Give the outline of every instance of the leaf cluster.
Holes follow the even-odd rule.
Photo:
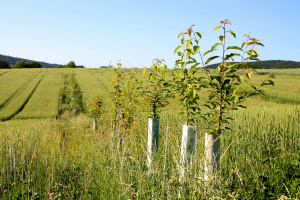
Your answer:
[[[145,87],[142,93],[141,93],[145,101],[146,101],[150,108],[146,109],[150,114],[151,119],[152,118],[159,118],[161,109],[169,104],[169,98],[172,97],[172,93],[170,89],[170,85],[171,85],[170,81],[167,79],[170,74],[168,70],[167,69],[167,65],[165,64],[163,59],[159,60],[160,59],[154,59],[152,63],[152,65],[150,69],[151,70],[149,74],[148,79],[149,84]],[[144,77],[146,72],[146,68],[145,67],[143,71],[143,75]]]
[[[196,74],[201,68],[197,67],[200,63],[194,58],[200,49],[199,43],[202,35],[198,32],[194,33],[195,38],[192,37],[192,26],[185,32],[178,35],[179,39],[181,36],[181,44],[176,48],[174,53],[176,53],[180,58],[175,62],[176,64],[175,68],[172,70],[173,78],[173,90],[178,93],[179,97],[178,98],[180,104],[185,110],[179,114],[185,114],[186,118],[186,124],[194,124],[197,118],[200,114],[201,110],[198,102],[200,98],[198,91],[205,87],[204,80],[203,82],[204,77],[197,77]],[[200,39],[195,39],[197,34]],[[188,39],[185,38],[188,37]]]

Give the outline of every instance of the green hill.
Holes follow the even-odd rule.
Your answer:
[[[251,62],[251,66],[252,65],[256,66],[256,68],[261,69],[270,69],[274,68],[278,69],[291,68],[300,68],[300,62],[291,61],[277,60],[268,60],[264,61],[257,61]],[[209,65],[208,64],[207,68],[215,68],[221,63]]]
[[[20,58],[9,56],[4,55],[0,54],[0,59],[5,61],[8,65],[15,65],[17,61],[21,61],[22,60],[26,62],[34,62],[34,60],[24,59],[25,58]],[[38,61],[36,61],[42,65],[42,67],[50,68],[54,68],[59,64],[52,64],[44,62]]]

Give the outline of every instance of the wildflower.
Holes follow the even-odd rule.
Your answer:
[[[131,196],[134,196],[136,193],[135,192],[131,192]]]
[[[7,194],[8,191],[5,189],[4,192],[4,194]]]
[[[168,181],[171,183],[175,182],[174,181],[174,177],[173,177]]]
[[[51,199],[54,197],[54,193],[50,193],[49,196]]]
[[[23,180],[23,184],[26,184],[28,182],[24,181]]]
[[[138,157],[142,158],[146,157],[142,154]]]
[[[89,189],[85,189],[85,192],[89,191],[87,190]]]
[[[68,194],[64,194],[65,197],[68,197]]]
[[[235,196],[237,194],[234,192],[232,192],[232,196]]]

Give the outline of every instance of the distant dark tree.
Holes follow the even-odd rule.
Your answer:
[[[0,68],[11,68],[9,66],[4,60],[0,59]]]
[[[26,68],[26,62],[22,60],[18,61],[17,61],[15,65],[12,65],[9,67],[14,68]]]
[[[65,67],[66,68],[77,68],[77,67],[74,61],[70,61]]]
[[[41,64],[35,61],[31,62],[26,62],[22,60],[18,61],[17,61],[15,65],[12,65],[9,67],[14,68],[42,68]]]
[[[100,66],[100,68],[110,68],[107,66]]]
[[[64,66],[62,65],[57,65],[56,68],[64,68]]]
[[[78,65],[80,66],[77,66],[77,68],[86,68],[82,65]]]
[[[27,68],[42,68],[42,65],[36,61],[34,61],[30,63],[28,61],[27,65]]]

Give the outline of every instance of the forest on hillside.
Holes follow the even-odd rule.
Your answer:
[[[300,68],[300,62],[291,61],[277,60],[267,60],[265,61],[259,61],[249,62],[252,68],[259,69],[278,69],[295,68]],[[217,66],[221,63],[217,63],[217,64],[208,65],[207,68],[217,68]]]
[[[30,63],[35,62],[39,63],[42,67],[53,68],[54,68],[59,64],[52,64],[40,61],[36,61],[22,58],[20,58],[9,56],[4,55],[0,54],[0,60],[2,60],[7,64],[9,65],[7,66],[14,65],[19,61],[22,61]]]
[[[300,68],[300,62],[293,61],[277,60],[267,60],[265,61],[258,61],[250,62],[252,68],[259,69],[277,69],[296,68]],[[8,56],[0,54],[0,60],[5,61],[3,62],[7,64],[0,65],[0,68],[9,68],[10,65],[16,65],[17,61],[22,61],[30,63],[35,62],[39,63],[42,67],[51,68],[60,68],[67,67],[70,63],[66,65],[52,64],[40,61],[37,61],[9,56]],[[221,63],[217,63],[217,64],[208,65],[206,68],[215,68]],[[74,66],[80,68],[84,68],[84,66]],[[105,67],[107,66],[103,66],[101,68]],[[70,67],[68,68],[72,68],[74,67]],[[7,67],[2,67],[5,66]]]

